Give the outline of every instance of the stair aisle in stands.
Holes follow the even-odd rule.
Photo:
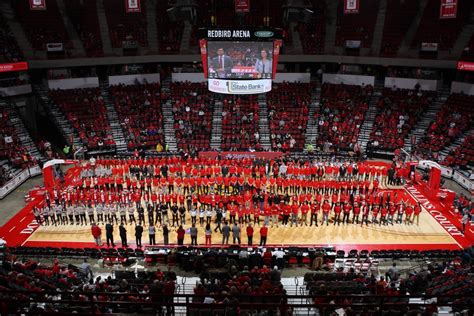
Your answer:
[[[266,101],[266,95],[264,94],[259,94],[258,96],[259,110],[259,123],[260,145],[261,143],[263,149],[267,151],[271,149],[270,134],[269,122],[268,117],[268,109]]]
[[[163,124],[165,137],[165,144],[167,144],[170,152],[176,152],[178,149],[175,131],[174,126],[174,118],[172,110],[171,100],[169,99],[162,103],[163,119],[164,120]],[[170,86],[171,82],[170,78],[162,79],[162,85],[161,89],[162,91],[162,95],[170,95]]]
[[[40,98],[38,98],[46,111],[52,118],[58,128],[61,132],[66,142],[70,143],[70,138],[72,134],[74,148],[78,149],[81,148],[83,145],[80,139],[68,121],[66,117],[54,102],[49,98],[48,93],[48,88],[47,81],[45,80],[40,84],[32,84],[33,92]]]
[[[318,119],[314,116],[319,112],[320,108],[321,96],[321,84],[315,80],[316,85],[313,91],[312,91],[310,107],[309,106],[308,122],[307,124],[305,142],[306,146],[312,145],[315,150],[316,145],[318,134]]]
[[[213,150],[221,150],[222,136],[222,119],[223,103],[221,100],[217,99],[214,102],[214,108],[212,125],[212,129],[210,145]]]
[[[107,79],[100,80],[100,85],[101,95],[104,100],[107,112],[107,117],[110,124],[113,138],[116,144],[116,152],[121,153],[127,152],[127,145],[126,141],[117,113],[113,104],[111,104],[109,96],[109,83]]]
[[[423,116],[416,126],[408,135],[405,139],[405,143],[404,150],[409,153],[412,151],[411,141],[414,136],[416,140],[415,143],[419,142],[426,132],[432,121],[435,119],[438,112],[449,97],[449,93],[450,89],[447,87],[443,87],[438,93],[436,100],[429,107],[425,113],[423,113]]]

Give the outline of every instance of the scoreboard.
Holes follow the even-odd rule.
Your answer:
[[[205,78],[208,78],[208,87],[211,92],[230,94],[256,94],[271,91],[272,79],[275,77],[279,54],[282,43],[282,31],[278,29],[246,28],[212,28],[210,29],[200,29],[200,46]]]

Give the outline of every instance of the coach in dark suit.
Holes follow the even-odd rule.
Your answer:
[[[231,57],[226,55],[223,48],[219,48],[217,51],[217,56],[212,59],[212,65],[213,69],[217,72],[218,78],[227,78],[231,73],[231,72],[233,65]]]
[[[141,225],[141,222],[140,222],[136,225],[135,230],[136,243],[137,247],[142,247],[141,240],[142,240],[143,228]]]
[[[113,224],[111,220],[110,222],[106,224],[105,228],[106,230],[106,235],[107,245],[109,248],[111,243],[113,248],[115,246],[113,238]]]

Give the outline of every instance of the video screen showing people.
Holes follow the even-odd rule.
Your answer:
[[[208,42],[208,70],[209,78],[228,79],[272,79],[272,61],[273,42],[224,42],[216,41],[214,42]]]

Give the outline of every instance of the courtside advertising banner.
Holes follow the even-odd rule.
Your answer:
[[[234,80],[212,79],[208,79],[208,89],[213,92],[224,94],[254,94],[265,93],[271,91],[272,85],[272,79],[248,80]]]
[[[234,0],[235,2],[235,12],[249,12],[250,10],[250,0]]]
[[[18,62],[16,63],[10,63],[0,64],[0,73],[3,72],[11,72],[28,70],[28,63],[26,62]]]
[[[440,19],[444,19],[455,18],[457,17],[457,4],[458,0],[441,0],[440,5]]]
[[[344,14],[355,14],[359,13],[359,4],[360,6],[359,0],[344,0]]]
[[[33,10],[46,10],[46,0],[29,0],[30,5],[30,9]]]
[[[141,7],[140,0],[125,0],[126,12],[129,13],[136,13],[141,12]]]

